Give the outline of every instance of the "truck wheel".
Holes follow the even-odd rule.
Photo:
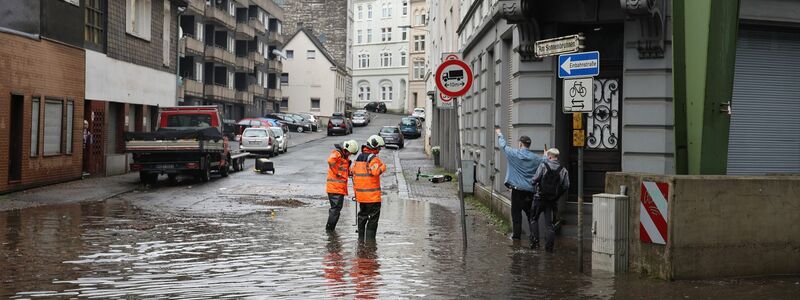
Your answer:
[[[200,178],[202,182],[207,182],[209,181],[211,176],[210,171],[210,165],[207,159],[203,161],[203,165],[200,171]]]
[[[239,159],[236,159],[232,161],[233,172],[234,171],[236,172],[241,171],[240,166]]]
[[[148,184],[157,182],[158,176],[158,174],[154,173],[149,173],[143,171],[139,173],[140,181],[143,183]]]
[[[228,160],[227,162],[226,160],[226,165],[220,167],[220,175],[223,177],[228,177],[230,169],[230,160]]]
[[[301,126],[297,128],[297,132],[300,133],[302,133],[304,130],[305,129]]]
[[[168,179],[170,183],[174,183],[176,182],[177,174],[168,174]]]

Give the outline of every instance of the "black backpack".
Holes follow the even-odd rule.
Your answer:
[[[553,170],[546,161],[544,165],[547,170],[543,175],[540,181],[538,189],[538,193],[541,200],[550,201],[556,201],[562,192],[562,185],[561,187],[562,180],[560,176],[560,172],[564,166],[559,166],[557,169]]]

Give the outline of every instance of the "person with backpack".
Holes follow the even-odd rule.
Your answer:
[[[331,153],[327,161],[328,165],[328,173],[326,183],[326,191],[330,204],[329,214],[326,226],[326,231],[334,231],[340,217],[340,213],[342,209],[345,197],[348,193],[348,179],[350,176],[350,155],[358,154],[358,143],[354,140],[350,140],[342,143],[334,145],[335,149]]]
[[[554,147],[546,151],[548,159],[546,162],[540,165],[533,177],[532,183],[536,190],[533,203],[533,218],[530,225],[532,233],[531,249],[539,249],[539,216],[544,214],[546,232],[545,241],[545,251],[552,253],[554,249],[555,235],[554,224],[552,219],[556,209],[558,199],[569,189],[569,177],[567,169],[560,165],[558,160],[559,154],[559,150]]]

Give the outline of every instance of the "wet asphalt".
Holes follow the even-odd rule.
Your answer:
[[[576,274],[575,252],[569,239],[560,239],[556,254],[533,251],[507,240],[505,233],[474,209],[468,209],[469,248],[463,250],[455,195],[444,204],[398,198],[394,151],[419,151],[420,140],[408,140],[405,150],[386,149],[380,155],[390,171],[381,179],[385,196],[376,243],[357,243],[352,202],[347,202],[335,234],[324,232],[328,204],[324,189],[327,156],[333,144],[352,138],[362,142],[382,126],[396,124],[399,116],[379,115],[373,124],[345,137],[327,137],[292,147],[289,152],[274,158],[276,174],[260,174],[252,171],[253,159],[247,161],[247,170],[203,184],[190,177],[170,183],[162,175],[161,182],[105,201],[45,206],[0,212],[0,298],[93,298],[104,299],[131,298],[281,298],[304,299],[326,298],[367,299],[427,298],[444,299],[472,298],[481,299],[654,299],[796,299],[800,293],[800,276],[668,282],[632,276],[613,277],[607,274]]]

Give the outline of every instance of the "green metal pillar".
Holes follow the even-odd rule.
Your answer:
[[[736,42],[738,26],[739,0],[674,0],[673,5],[673,59],[675,138],[675,158],[676,174],[726,174],[730,117],[724,109],[731,101],[733,85]]]

